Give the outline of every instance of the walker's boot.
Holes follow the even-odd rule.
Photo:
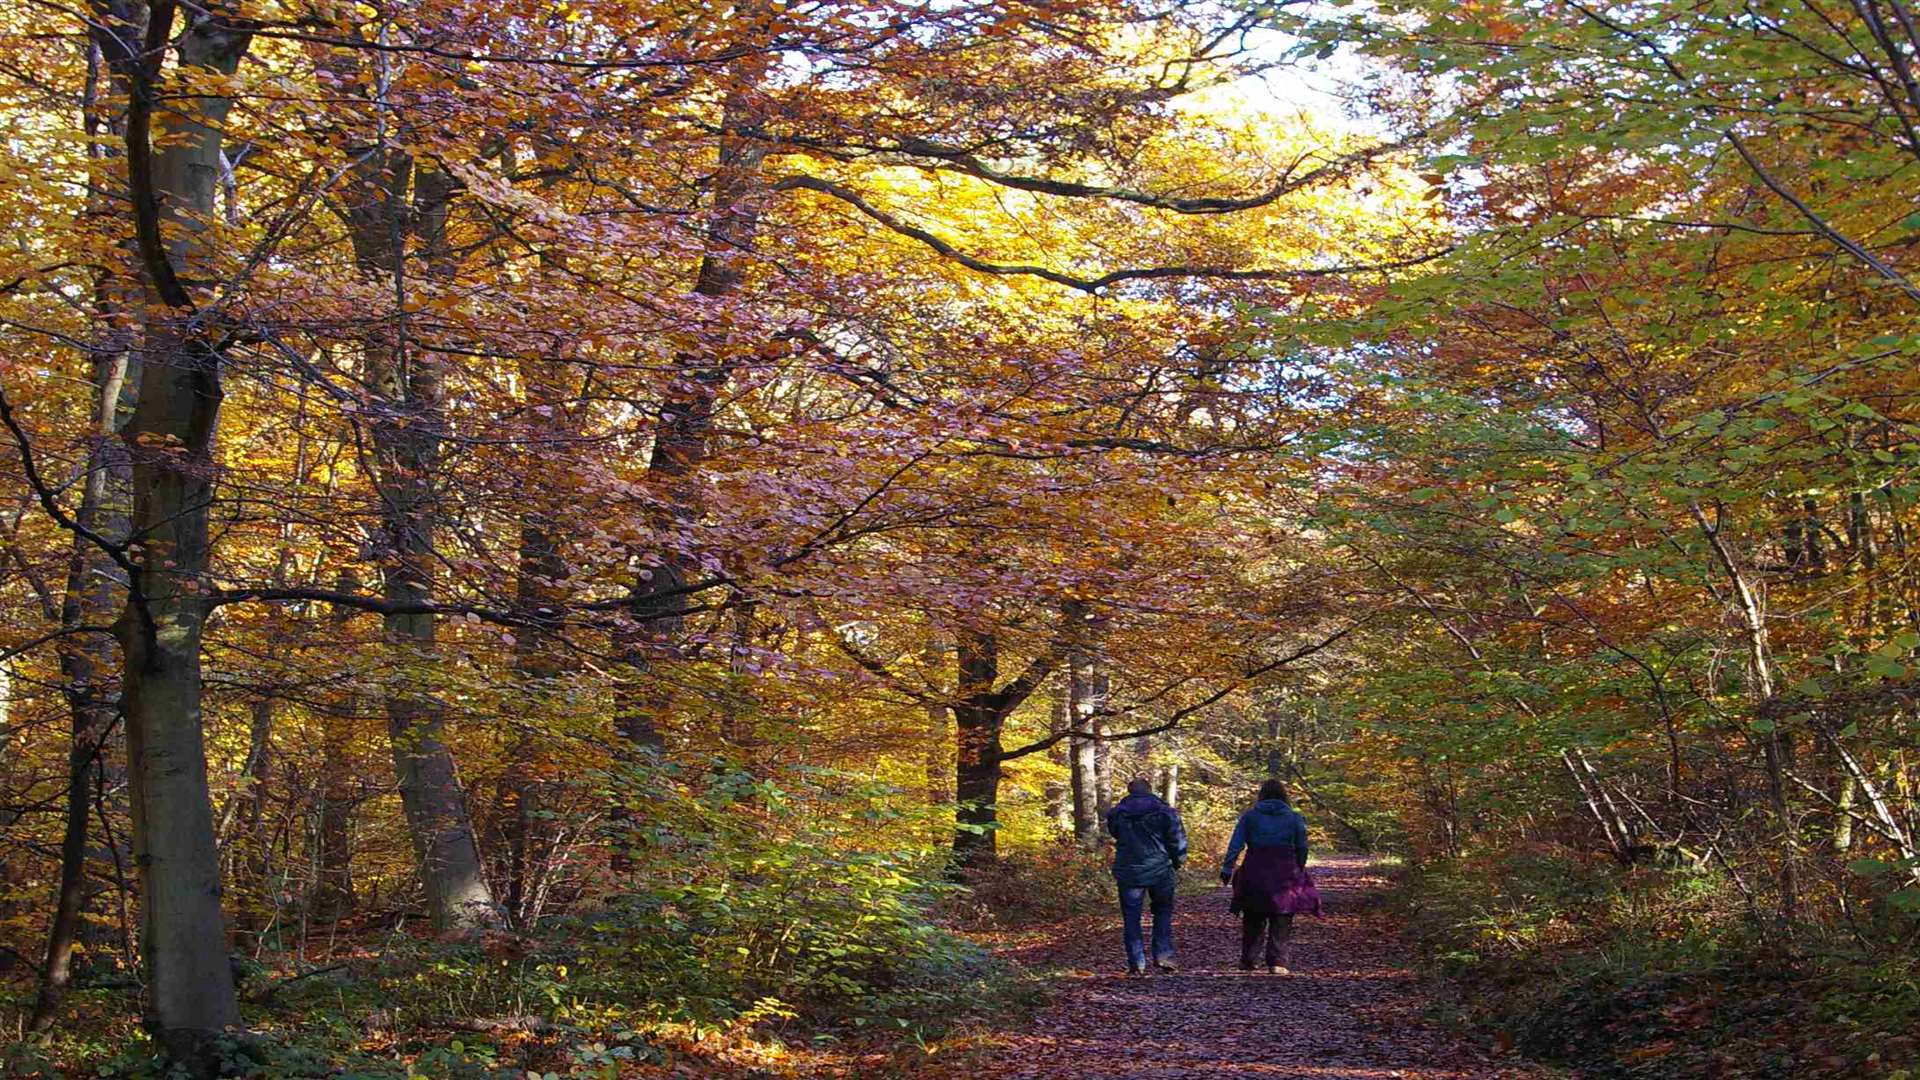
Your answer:
[[[1291,942],[1281,942],[1278,947],[1269,954],[1268,973],[1282,975],[1290,974],[1290,968]]]
[[[1154,962],[1154,967],[1159,971],[1171,974],[1178,971],[1177,965],[1173,959],[1169,957],[1163,958],[1156,958]]]

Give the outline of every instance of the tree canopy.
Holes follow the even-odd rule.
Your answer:
[[[634,902],[647,945],[601,955],[610,995],[755,1008],[744,983],[692,992],[668,979],[749,938],[746,895],[767,878],[857,886],[892,934],[921,935],[949,871],[979,884],[1002,856],[1097,840],[1099,813],[1132,773],[1222,810],[1262,774],[1297,780],[1332,834],[1437,860],[1531,842],[1717,874],[1774,941],[1850,927],[1863,946],[1909,941],[1920,896],[1913,667],[1920,640],[1914,417],[1920,30],[1899,0],[1812,4],[922,2],[759,0],[741,4],[46,0],[1,13],[0,354],[0,931],[26,1026],[43,1031],[72,1009],[68,990],[125,976],[160,1054],[202,1075],[230,1067],[228,1036],[257,1004],[234,955],[301,966],[322,931],[420,921],[461,940],[527,940]],[[855,930],[791,961],[895,947]]]

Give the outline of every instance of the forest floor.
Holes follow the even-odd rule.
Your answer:
[[[1219,1077],[1255,1077],[1273,1080],[1465,1080],[1470,1077],[1539,1080],[1555,1074],[1502,1055],[1424,1021],[1425,998],[1393,920],[1377,902],[1387,883],[1373,864],[1361,857],[1335,857],[1318,860],[1313,868],[1327,914],[1297,919],[1291,976],[1238,971],[1238,919],[1228,911],[1229,892],[1222,887],[1199,897],[1183,896],[1176,916],[1177,973],[1135,980],[1125,977],[1117,910],[1102,920],[1080,920],[1027,935],[1007,950],[1021,965],[1060,971],[1056,994],[1023,1031],[987,1033],[962,1060],[920,1074],[932,1077],[984,1076],[1000,1080],[1198,1080]]]

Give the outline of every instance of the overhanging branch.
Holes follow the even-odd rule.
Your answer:
[[[1026,276],[1035,277],[1091,294],[1119,283],[1136,280],[1201,279],[1232,281],[1303,280],[1389,272],[1418,266],[1443,258],[1455,249],[1452,244],[1418,256],[1372,264],[1345,264],[1323,267],[1293,268],[1239,268],[1203,265],[1178,265],[1122,269],[1094,277],[1082,277],[1038,265],[996,263],[970,255],[929,230],[916,226],[869,202],[852,188],[817,177],[803,175],[786,177],[770,186],[774,191],[809,190],[840,200],[894,233],[918,241],[942,256],[977,272],[997,276]]]
[[[1102,733],[1071,728],[1054,732],[1043,738],[1000,754],[996,760],[1003,762],[1046,750],[1068,738],[1080,738],[1111,742],[1144,737],[1170,730],[1187,717],[1207,708],[1256,679],[1325,650],[1360,629],[1370,619],[1362,619],[1338,630],[1328,637],[1302,647],[1289,654],[1241,672],[1227,685],[1197,702],[1178,709],[1154,725],[1120,733]],[[1096,712],[1094,716],[1118,716],[1133,712],[1138,706]]]

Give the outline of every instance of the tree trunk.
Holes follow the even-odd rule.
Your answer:
[[[91,893],[86,872],[91,804],[117,717],[117,690],[107,677],[118,661],[112,640],[100,634],[64,638],[58,656],[71,721],[60,871],[39,988],[29,1025],[33,1031],[47,1031],[73,978],[72,954],[84,931],[84,909]],[[127,332],[111,324],[127,306],[128,280],[117,271],[103,271],[95,286],[94,309],[109,339],[93,358],[94,441],[86,465],[86,478],[74,520],[112,544],[124,544],[129,536],[131,466],[117,438],[137,398],[138,374]],[[104,624],[126,599],[118,568],[94,543],[76,534],[73,539],[60,617],[63,629]],[[90,158],[110,157],[115,152],[104,135],[124,136],[120,119],[102,114],[104,87],[123,97],[128,88],[125,64],[109,66],[99,40],[90,40],[83,112]],[[91,37],[137,32],[126,11],[98,11]],[[110,213],[114,200],[108,192],[90,184],[87,203],[93,212]]]
[[[1561,756],[1564,765],[1574,780],[1587,808],[1601,828],[1613,857],[1623,866],[1633,862],[1631,831],[1626,822],[1621,819],[1617,807],[1606,794],[1600,779],[1583,752],[1562,749]]]
[[[722,705],[720,737],[724,744],[736,750],[746,750],[759,742],[757,723],[759,712],[758,698],[755,692],[756,665],[753,660],[756,603],[737,589],[728,593],[731,610],[731,639],[728,651],[728,681]]]
[[[1282,698],[1274,697],[1264,702],[1263,709],[1268,747],[1266,755],[1266,772],[1268,776],[1277,778],[1288,774],[1289,755],[1280,738],[1286,708]]]
[[[251,885],[253,894],[237,902],[235,918],[238,929],[244,932],[263,932],[273,921],[271,912],[265,910],[256,902],[271,894],[268,880],[271,870],[270,845],[266,815],[267,790],[272,778],[274,761],[272,740],[275,712],[273,700],[264,697],[253,702],[250,708],[249,738],[242,792],[230,797],[238,799],[223,818],[221,831],[231,867],[244,867],[244,875],[229,870],[229,879],[238,877],[242,890]],[[245,844],[233,846],[228,821],[237,818],[244,829]],[[240,859],[232,859],[237,846]]]
[[[420,605],[431,601],[439,510],[435,488],[445,427],[444,394],[437,357],[429,350],[411,348],[406,320],[408,187],[413,185],[412,230],[422,238],[430,277],[444,280],[452,276],[444,229],[455,182],[448,174],[413,162],[403,151],[379,145],[358,148],[349,190],[348,231],[358,268],[370,278],[393,288],[395,309],[391,319],[370,328],[364,339],[365,380],[379,402],[371,427],[381,519],[382,595],[398,605]],[[385,707],[398,786],[432,922],[439,929],[471,928],[498,922],[499,913],[486,880],[465,795],[450,748],[444,743],[445,709],[426,684],[425,672],[436,660],[438,620],[432,613],[396,611],[383,614],[384,641],[406,677],[386,682]]]
[[[680,538],[699,515],[701,500],[696,474],[707,459],[714,411],[741,357],[732,355],[681,355],[675,380],[664,396],[646,472],[665,508],[655,525],[660,540],[628,593],[631,625],[621,632],[617,648],[631,675],[615,692],[614,721],[616,733],[635,749],[657,753],[665,747],[661,724],[673,708],[673,690],[651,670],[660,659],[677,656],[690,603],[687,590],[700,574],[699,564]],[[722,135],[714,180],[709,238],[698,269],[694,293],[717,301],[737,294],[742,277],[739,260],[752,252],[760,215],[761,171],[767,148],[761,141]],[[723,129],[732,130],[744,125],[753,110],[743,90],[734,90],[723,109]]]
[[[923,747],[923,766],[925,797],[928,805],[934,807],[944,806],[953,801],[950,779],[954,770],[948,759],[953,737],[949,732],[949,703],[930,698],[923,703],[926,725]],[[938,631],[930,630],[928,641],[922,652],[922,664],[929,673],[940,671],[944,666],[949,649]]]
[[[85,906],[92,892],[87,877],[92,801],[117,716],[116,691],[107,676],[116,662],[113,642],[105,636],[89,634],[65,639],[58,654],[71,723],[60,872],[39,989],[30,1023],[32,1030],[46,1031],[72,980],[72,953],[83,932]],[[127,350],[100,355],[94,363],[98,439],[88,457],[86,480],[75,521],[112,543],[124,543],[129,534],[130,465],[116,438],[135,394]],[[60,616],[64,629],[107,622],[114,607],[125,603],[124,590],[114,578],[118,568],[90,541],[75,536]]]
[[[526,625],[515,642],[514,668],[517,681],[536,705],[544,705],[562,671],[547,622],[558,618],[565,598],[561,584],[570,572],[561,553],[558,528],[552,515],[538,508],[528,508],[521,518],[515,604]],[[506,913],[516,927],[529,921],[537,891],[538,865],[548,857],[550,845],[541,826],[540,746],[532,731],[523,725],[513,734],[502,789],[499,815],[506,848],[504,882]],[[548,364],[524,360],[521,369],[529,403],[545,409],[549,418],[561,410],[559,382]],[[562,437],[572,431],[563,421],[548,421],[537,434]]]
[[[1069,741],[1070,781],[1072,793],[1072,827],[1075,838],[1083,844],[1092,845],[1098,842],[1102,834],[1100,823],[1100,802],[1095,761],[1097,744],[1092,737],[1073,736]]]
[[[147,28],[148,51],[108,56],[128,76],[131,89],[126,140],[130,198],[143,265],[153,298],[142,347],[143,378],[137,406],[122,435],[132,463],[132,576],[125,609],[115,626],[123,649],[122,706],[127,735],[134,854],[142,888],[141,937],[147,987],[147,1023],[168,1055],[197,1075],[214,1071],[215,1039],[239,1019],[222,918],[220,869],[208,786],[201,707],[201,641],[205,622],[213,445],[221,394],[221,358],[192,314],[195,303],[182,282],[197,279],[205,249],[202,231],[213,216],[224,122],[232,102],[213,95],[170,94],[163,124],[152,123],[164,43],[172,38],[172,8],[155,8],[163,22]],[[194,86],[219,85],[235,73],[251,36],[216,12],[194,11],[176,42],[178,70],[192,74]],[[123,23],[111,10],[95,14]]]
[[[1074,818],[1070,782],[1050,779],[1044,786],[1048,817],[1058,831],[1073,834]],[[1072,728],[1071,695],[1070,680],[1062,679],[1058,684],[1053,695],[1049,732],[1055,735],[1068,734]],[[1070,769],[1068,740],[1064,739],[1049,749],[1048,758],[1056,765]]]
[[[1069,750],[1074,777],[1075,833],[1083,842],[1097,843],[1103,835],[1099,824],[1111,806],[1112,783],[1110,746],[1103,737],[1108,733],[1109,680],[1099,644],[1107,626],[1104,617],[1092,613],[1084,601],[1072,601],[1062,607],[1069,640],[1068,673],[1070,709],[1075,731],[1085,733],[1072,738]]]
[[[355,790],[356,765],[352,738],[363,711],[362,696],[355,690],[323,724],[321,774],[317,788],[320,802],[314,890],[309,908],[318,919],[338,919],[351,911],[354,901],[351,829]],[[354,609],[338,605],[331,614],[335,641],[342,641],[354,615]],[[336,588],[343,593],[358,593],[362,584],[352,571],[342,571]]]
[[[956,727],[956,804],[954,848],[957,866],[968,867],[990,863],[997,855],[998,797],[1006,754],[1001,738],[1007,718],[1057,670],[1063,654],[1055,647],[1031,661],[1018,677],[996,689],[999,670],[998,642],[992,633],[966,627],[955,633],[956,683],[951,705]]]
[[[991,699],[998,674],[998,645],[991,635],[963,628],[955,634],[955,654],[958,677],[953,712],[956,731],[956,825],[954,849],[959,866],[973,867],[992,862],[997,857],[998,791],[1002,775],[1001,752],[1001,729],[1005,716]]]

